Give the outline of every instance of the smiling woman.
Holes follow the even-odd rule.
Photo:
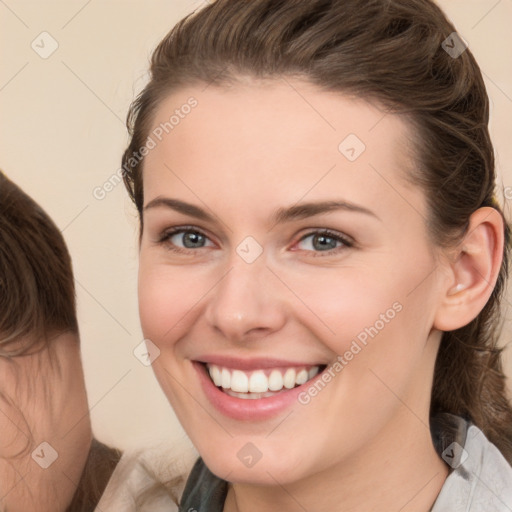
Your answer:
[[[512,501],[512,409],[506,396],[497,339],[500,299],[507,274],[509,230],[496,200],[493,150],[488,131],[488,98],[476,60],[437,6],[428,0],[382,2],[369,0],[251,1],[218,0],[178,23],[153,53],[150,81],[128,114],[131,140],[123,158],[124,180],[140,215],[139,310],[145,339],[159,351],[153,362],[154,373],[200,456],[180,491],[180,510],[214,511],[297,510],[506,511]],[[129,158],[190,97],[196,98],[197,106],[142,159],[130,167]],[[112,484],[107,496],[123,492]]]

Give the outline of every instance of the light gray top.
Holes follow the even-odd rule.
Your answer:
[[[442,458],[453,468],[446,480],[431,512],[512,512],[512,469],[495,445],[489,441],[478,427],[465,423],[468,426],[464,443],[459,443],[456,439],[441,452]],[[463,418],[453,417],[459,422],[464,422]],[[460,425],[459,433],[464,427]]]

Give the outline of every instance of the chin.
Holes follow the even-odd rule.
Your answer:
[[[277,481],[281,484],[293,482],[301,478],[305,468],[303,454],[293,455],[292,448],[284,449],[282,441],[274,445],[267,440],[256,437],[252,439],[247,435],[242,438],[233,437],[225,444],[212,442],[212,440],[205,440],[206,448],[199,446],[198,451],[209,470],[218,477],[233,483],[240,483],[264,485],[275,485]],[[211,448],[215,444],[216,448]]]

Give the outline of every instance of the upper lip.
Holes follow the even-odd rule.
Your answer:
[[[247,359],[237,358],[228,356],[212,355],[205,355],[195,360],[201,363],[211,364],[222,367],[237,369],[248,371],[260,369],[264,369],[282,367],[304,367],[321,366],[325,364],[321,363],[317,363],[296,361],[291,361],[282,359],[262,357]]]

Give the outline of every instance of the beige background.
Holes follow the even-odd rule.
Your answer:
[[[184,435],[154,378],[150,367],[143,366],[133,355],[133,350],[141,341],[136,298],[136,215],[121,184],[99,201],[92,193],[116,172],[127,139],[124,123],[128,105],[143,85],[150,51],[176,21],[201,4],[202,0],[130,1],[100,0],[34,1],[0,0],[0,41],[2,52],[0,75],[0,167],[46,209],[63,232],[73,257],[76,277],[83,356],[94,430],[100,439],[123,448],[127,448],[167,441],[181,442]],[[512,0],[441,0],[441,4],[473,51],[483,70],[492,104],[491,128],[497,154],[498,170],[504,186],[512,186],[512,30]],[[45,60],[30,46],[34,46],[42,54],[58,44],[56,51]],[[512,326],[507,320],[503,337],[504,342],[510,339]],[[512,358],[508,350],[506,359],[507,373],[512,376]],[[512,200],[512,187],[506,196]]]

